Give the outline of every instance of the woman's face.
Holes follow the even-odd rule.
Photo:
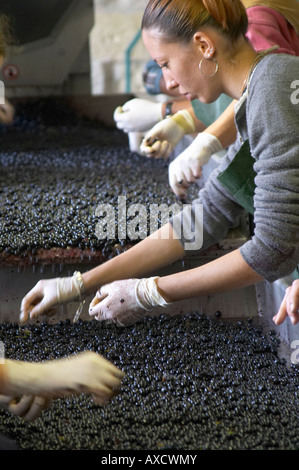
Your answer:
[[[143,30],[142,35],[145,46],[151,56],[162,69],[167,88],[170,90],[178,89],[179,93],[184,96],[190,101],[196,98],[205,103],[214,102],[222,92],[218,90],[218,80],[213,77],[204,76],[199,67],[200,62],[203,58],[204,54],[198,44],[194,40],[187,44],[183,44],[174,42],[168,43],[162,40],[160,34],[154,30]]]

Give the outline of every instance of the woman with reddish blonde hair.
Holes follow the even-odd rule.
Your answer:
[[[202,167],[207,164],[213,153],[220,151],[232,144],[236,137],[236,130],[234,122],[234,104],[231,97],[223,94],[212,104],[203,103],[196,99],[190,103],[182,97],[169,100],[165,102],[154,102],[138,98],[132,99],[116,110],[114,115],[117,127],[127,132],[137,132],[139,146],[145,134],[146,136],[141,147],[137,149],[139,153],[151,158],[165,158],[173,157],[173,151],[179,152],[178,144],[182,138],[182,133],[172,132],[172,119],[168,117],[183,109],[187,109],[194,123],[197,135],[190,143],[169,165],[169,183],[173,191],[179,198],[186,199],[190,183],[197,183],[202,173]],[[246,37],[257,53],[276,45],[279,47],[272,53],[281,53],[299,56],[299,2],[295,0],[243,0],[248,18],[248,25]],[[163,86],[163,91],[156,90],[156,93],[164,93],[178,97],[180,93],[175,84],[166,91],[162,71],[156,63],[151,60],[150,71],[150,85],[157,89],[157,79]],[[154,141],[155,145],[146,144]],[[157,78],[153,80],[155,73]],[[167,116],[167,120],[161,120]]]
[[[298,134],[299,114],[297,82],[299,58],[283,54],[271,54],[272,49],[258,54],[246,40],[247,17],[244,5],[239,0],[150,0],[143,16],[142,33],[144,43],[151,56],[161,67],[167,84],[173,83],[189,100],[197,98],[204,102],[212,102],[223,92],[238,101],[234,110],[238,137],[191,206],[186,206],[163,227],[125,252],[87,272],[71,277],[40,281],[23,299],[21,307],[21,320],[25,321],[48,311],[54,306],[97,292],[90,306],[90,315],[99,320],[113,321],[121,325],[132,323],[170,304],[174,310],[177,301],[215,294],[252,285],[263,280],[273,281],[294,272],[299,262],[299,174],[298,165],[299,147]],[[253,236],[239,248],[202,266],[170,275],[140,278],[180,259],[187,254],[196,254],[222,240],[230,228],[236,227],[245,212],[253,213],[255,226]],[[192,129],[192,122],[182,110],[175,117],[177,133]]]

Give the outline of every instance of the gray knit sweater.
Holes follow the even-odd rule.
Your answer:
[[[249,266],[267,280],[271,282],[294,271],[299,262],[299,81],[299,58],[281,54],[274,54],[265,57],[256,67],[251,79],[248,90],[236,106],[236,122],[238,134],[235,144],[231,146],[219,166],[211,175],[206,185],[199,193],[199,198],[193,202],[191,214],[184,210],[184,228],[182,228],[182,213],[175,216],[172,221],[175,232],[180,223],[179,237],[184,247],[194,236],[195,231],[203,230],[203,250],[223,239],[229,229],[238,225],[244,210],[221,184],[216,176],[227,167],[245,140],[249,140],[251,153],[255,160],[254,169],[257,175],[255,179],[254,212],[255,231],[253,237],[240,248],[240,252]],[[197,204],[203,204],[203,227],[195,209]],[[194,254],[193,250],[187,253]]]

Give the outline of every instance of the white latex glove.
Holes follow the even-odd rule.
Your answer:
[[[11,396],[0,395],[0,408],[8,410],[11,413],[28,421],[32,421],[38,418],[42,414],[43,409],[48,408],[50,404],[50,400],[46,398],[32,395],[25,395],[21,397],[21,399],[16,398],[12,398]]]
[[[155,314],[153,311],[156,306],[165,307],[169,305],[158,292],[156,283],[158,277],[123,280],[114,282],[101,287],[90,304],[89,314],[100,321],[111,321],[121,326],[126,326],[134,323],[141,319],[145,316]]]
[[[144,137],[144,133],[138,132],[129,132],[128,135],[129,143],[129,147],[131,152],[135,152],[139,154],[139,155],[143,155],[140,149],[140,146],[142,141]]]
[[[78,281],[77,272],[72,277],[60,278],[56,278],[48,280],[40,280],[35,286],[23,299],[21,303],[21,307],[20,318],[21,322],[25,322],[29,318],[35,318],[45,313],[50,313],[53,308],[57,305],[81,298],[82,291],[81,283]]]
[[[14,398],[25,395],[32,395],[50,399],[72,395],[77,395],[83,393],[92,394],[94,401],[98,404],[103,404],[114,395],[116,391],[120,386],[124,373],[111,363],[100,355],[93,352],[87,351],[71,357],[43,362],[33,363],[11,360],[5,360],[4,365],[5,369],[4,378],[4,395],[9,396]]]
[[[181,110],[172,116],[165,119],[156,124],[145,136],[143,140],[140,148],[143,154],[148,157],[167,159],[171,153],[183,137],[187,134],[195,132],[195,126],[194,121],[190,113],[186,110]]]
[[[201,169],[209,160],[213,154],[222,150],[223,149],[222,145],[218,139],[209,133],[201,132],[194,140],[181,154],[170,163],[169,168],[169,183],[174,193],[181,198],[186,198],[188,188],[190,183],[195,183],[197,178],[201,177]]]
[[[135,98],[116,108],[114,112],[114,118],[117,128],[122,130],[127,133],[132,132],[142,132],[146,131],[152,127],[158,122],[163,119],[162,112],[162,103],[153,102],[153,101]]]

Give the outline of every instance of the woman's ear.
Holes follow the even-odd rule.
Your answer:
[[[193,39],[194,44],[198,47],[200,51],[205,58],[211,58],[215,52],[215,48],[212,39],[205,33],[199,31],[194,34]]]

